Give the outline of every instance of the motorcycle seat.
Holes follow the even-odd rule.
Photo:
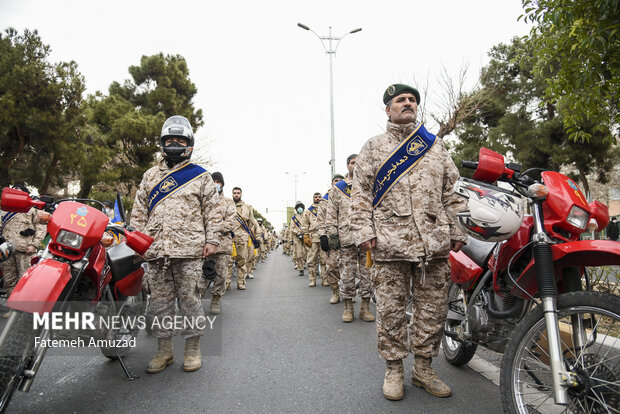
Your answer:
[[[472,237],[468,236],[467,243],[462,249],[463,254],[464,253],[478,265],[483,268],[486,266],[486,263],[493,250],[497,244],[496,242],[487,242],[478,240]]]

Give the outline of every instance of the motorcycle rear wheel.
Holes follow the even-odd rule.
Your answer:
[[[442,337],[442,347],[445,357],[449,363],[456,366],[460,366],[466,364],[472,359],[476,352],[478,345],[472,342],[464,341],[459,341],[444,334]],[[448,305],[450,310],[461,315],[465,316],[464,301],[458,285],[452,282],[448,289]],[[461,321],[452,320],[446,319],[444,330],[448,330],[453,331],[454,326],[460,325]]]
[[[29,365],[34,354],[34,345],[33,318],[32,314],[22,312],[14,311],[12,323],[9,319],[9,325],[4,329],[8,329],[6,339],[4,344],[0,349],[0,413],[4,413],[15,391],[20,384],[23,378],[23,372]]]
[[[569,388],[569,405],[565,407],[554,404],[551,370],[548,364],[545,321],[542,310],[538,307],[532,310],[516,328],[506,348],[501,369],[500,389],[504,413],[575,412],[601,413],[618,412],[620,405],[620,393],[618,387],[620,376],[620,297],[598,292],[587,291],[563,294],[558,297],[558,315],[564,360],[567,370],[575,374],[578,380],[579,386]],[[571,319],[584,327],[586,335],[585,346],[576,348],[573,344]]]

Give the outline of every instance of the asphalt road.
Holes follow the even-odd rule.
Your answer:
[[[309,288],[307,278],[298,277],[289,257],[276,250],[259,266],[246,291],[232,289],[222,298],[221,335],[210,335],[202,368],[193,374],[182,371],[183,341],[179,337],[175,344],[176,362],[159,374],[145,374],[144,369],[156,349],[156,340],[142,332],[135,348],[124,360],[139,379],[126,381],[118,364],[92,352],[86,356],[46,356],[30,393],[17,392],[9,407],[8,413],[192,413],[196,412],[309,413],[361,413],[497,413],[501,411],[499,391],[489,375],[484,376],[467,366],[457,368],[448,364],[441,354],[432,364],[441,376],[452,388],[453,396],[441,400],[410,384],[411,357],[405,360],[405,399],[397,402],[385,400],[381,390],[386,363],[377,354],[375,324],[361,321],[345,324],[340,321],[343,305],[328,304],[331,293],[328,287]],[[477,371],[494,370],[492,363]],[[356,317],[361,303],[355,302]]]

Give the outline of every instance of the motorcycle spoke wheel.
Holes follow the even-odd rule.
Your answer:
[[[558,317],[564,362],[568,373],[576,379],[576,384],[568,388],[569,401],[567,406],[555,405],[551,369],[549,365],[547,334],[544,318],[539,310],[532,311],[518,327],[506,351],[502,365],[502,398],[505,412],[533,413],[620,413],[620,298],[605,294],[590,292],[580,292],[561,295],[558,301]],[[578,332],[585,334],[579,342]]]

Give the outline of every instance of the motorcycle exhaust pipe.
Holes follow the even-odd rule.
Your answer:
[[[31,369],[28,369],[24,371],[25,380],[22,383],[19,390],[25,392],[29,392],[35,377],[39,369],[48,348],[43,346],[36,351],[34,358],[34,362]],[[47,342],[50,336],[50,329],[42,330],[41,342]]]

